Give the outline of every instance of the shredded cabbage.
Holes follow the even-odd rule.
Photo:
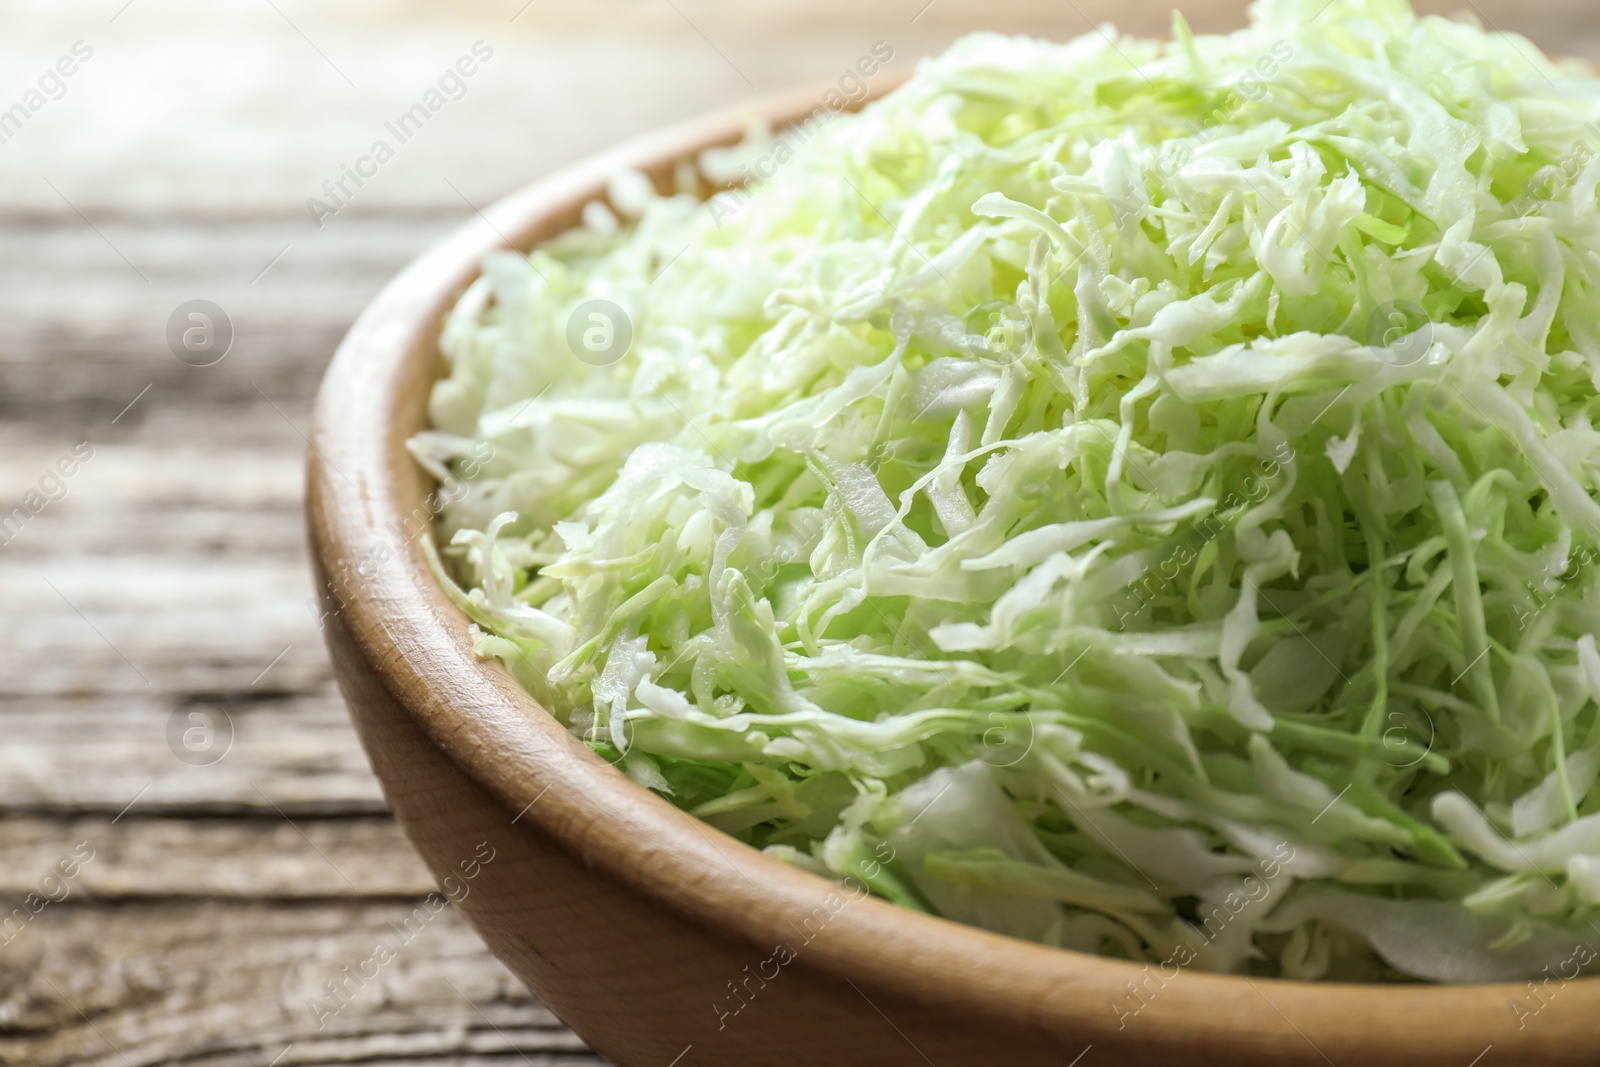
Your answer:
[[[445,484],[440,575],[472,619],[477,652],[500,660],[571,729],[640,784],[751,845],[914,909],[1064,947],[1215,970],[1309,978],[1475,981],[1534,977],[1600,943],[1600,579],[1600,433],[1600,80],[1517,39],[1414,13],[1394,0],[1261,0],[1246,31],[1156,44],[1098,31],[1063,45],[983,34],[963,39],[879,103],[702,161],[726,175],[746,153],[776,161],[772,178],[701,202],[693,172],[671,196],[625,174],[578,228],[524,256],[496,254],[443,327],[449,366],[412,451]],[[571,345],[575,309],[611,348],[598,360]]]

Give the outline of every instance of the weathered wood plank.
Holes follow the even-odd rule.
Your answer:
[[[55,556],[35,567],[7,567],[0,571],[0,603],[31,613],[34,627],[0,656],[0,672],[9,680],[5,688],[16,693],[96,692],[241,692],[270,682],[273,689],[318,683],[328,670],[316,658],[317,621],[306,603],[313,591],[309,571],[302,559],[213,557],[199,559],[131,553],[112,557],[81,557],[66,566]],[[290,652],[263,676],[274,656],[292,644]]]
[[[95,231],[83,224],[8,223],[0,227],[0,290],[7,313],[0,325],[0,420],[51,426],[56,434],[95,441],[138,439],[145,427],[170,447],[186,444],[224,449],[268,442],[281,447],[299,439],[282,415],[301,420],[327,361],[354,317],[392,275],[433,242],[460,223],[460,204],[450,215],[346,220],[322,233],[294,221],[177,222],[172,220],[100,222]],[[215,302],[232,320],[233,348],[215,366],[193,367],[175,357],[165,340],[168,320],[180,304],[199,297]],[[217,418],[218,406],[257,408],[244,421]],[[150,391],[118,420],[118,415],[147,385]]]
[[[271,407],[257,403],[235,421],[265,423],[260,444],[221,447],[171,442],[103,444],[69,482],[68,496],[35,516],[0,551],[0,615],[29,622],[10,629],[0,646],[0,716],[9,734],[0,752],[0,809],[117,813],[139,796],[138,814],[167,810],[272,813],[274,803],[290,814],[382,811],[381,797],[344,714],[321,647],[299,512],[303,469],[295,433]],[[1,435],[0,485],[19,495],[57,457],[60,443],[11,427]],[[233,744],[215,765],[184,763],[169,746],[168,723],[205,726],[196,714],[233,725]],[[210,410],[196,422],[202,438],[228,428],[231,419]]]
[[[315,702],[282,697],[246,704],[197,700],[181,705],[132,693],[122,697],[14,701],[32,708],[26,715],[13,710],[0,717],[8,736],[0,751],[0,812],[93,813],[114,816],[126,809],[141,817],[164,813],[317,816],[384,812],[383,800],[338,700],[331,692]],[[218,711],[232,708],[233,743],[221,760],[208,766],[180,762],[166,741],[169,719],[178,714],[181,729],[206,726],[206,722],[187,718],[192,711],[219,723]],[[190,740],[197,749],[206,739],[201,735]]]
[[[587,1067],[600,1062],[492,958],[449,906],[431,914],[422,902],[337,905],[172,903],[77,907],[70,900],[47,907],[0,950],[0,1061],[40,1066],[133,1067],[178,1062],[234,1067],[286,1065],[370,1062],[455,1063],[454,1056],[529,1058],[533,1062]],[[368,965],[380,940],[393,951],[389,962]],[[338,980],[346,993],[331,996],[326,983]]]
[[[17,520],[0,513],[0,571],[22,575],[51,571],[32,564],[93,559],[170,557],[196,571],[212,565],[234,567],[299,565],[305,558],[301,500],[303,492],[303,442],[284,416],[262,401],[227,410],[214,407],[171,409],[171,398],[146,395],[124,421],[148,402],[161,421],[146,433],[119,440],[117,427],[100,426],[99,432],[80,437],[62,426],[0,425],[0,508],[19,506],[63,457],[72,459],[78,468],[52,494],[57,497],[18,527]],[[305,419],[305,397],[279,404],[291,419]],[[81,463],[72,451],[83,443],[93,448],[92,457]],[[27,593],[25,580],[14,595]]]
[[[386,817],[292,820],[272,812],[255,818],[185,819],[142,817],[131,813],[114,823],[107,817],[54,818],[14,817],[0,822],[0,904],[13,905],[27,893],[41,894],[41,883],[63,858],[88,856],[68,882],[51,881],[43,887],[44,895],[67,893],[67,900],[100,904],[129,900],[226,898],[268,900],[407,897],[417,899],[435,890],[433,880],[392,819]]]

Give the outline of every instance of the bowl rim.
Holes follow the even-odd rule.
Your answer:
[[[1125,1043],[1131,1038],[1117,1008],[1138,981],[1148,988],[1153,967],[1044,946],[904,909],[876,897],[848,897],[837,884],[770,857],[696,819],[635,783],[576,740],[499,665],[473,655],[465,617],[433,578],[414,530],[432,482],[414,463],[404,443],[425,422],[427,391],[442,369],[437,343],[441,318],[475,277],[486,254],[509,247],[523,251],[574,224],[584,204],[604,197],[607,178],[623,167],[638,169],[662,182],[676,162],[739,139],[753,116],[781,128],[818,113],[822,92],[806,90],[732,107],[640,137],[566,167],[499,200],[414,261],[375,297],[338,348],[318,394],[307,456],[307,519],[323,599],[395,702],[450,759],[519,820],[525,817],[589,864],[700,926],[732,933],[750,946],[752,962],[798,933],[797,920],[827,907],[826,926],[801,948],[808,964],[840,980],[1091,1042]],[[1201,1032],[1212,1049],[1259,1050],[1267,1040],[1348,1053],[1373,1047],[1428,1058],[1520,1043],[1508,1005],[1528,996],[1521,984],[1373,985],[1264,979],[1181,970],[1182,982],[1167,976],[1132,1026],[1153,1043],[1180,1048]],[[1575,1049],[1600,1011],[1600,978],[1569,979],[1536,1038],[1541,1049]],[[866,99],[882,95],[902,79],[886,73]]]

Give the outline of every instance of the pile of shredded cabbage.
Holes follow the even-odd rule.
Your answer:
[[[1414,13],[1399,0],[1264,0],[1244,32],[1157,44],[1095,31],[1065,45],[982,34],[964,39],[862,115],[819,116],[785,141],[762,136],[700,160],[710,179],[772,174],[704,203],[688,171],[672,196],[624,174],[578,228],[532,253],[494,256],[443,327],[449,367],[413,453],[451,487],[436,564],[473,625],[478,653],[498,659],[576,733],[640,784],[755,847],[909,907],[1023,938],[1159,964],[1302,978],[1482,981],[1561,974],[1594,960],[1600,940],[1600,577],[1600,433],[1600,80],[1517,39]],[[576,358],[567,336],[574,308],[601,299],[627,312],[632,346],[615,362]]]

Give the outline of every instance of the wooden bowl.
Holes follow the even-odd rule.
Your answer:
[[[1069,1067],[1073,1064],[1351,1065],[1594,1064],[1600,1021],[1600,980],[1549,980],[1537,985],[1367,987],[1234,977],[1147,967],[1043,947],[900,909],[785,865],[701,823],[628,780],[577,741],[500,667],[472,655],[465,618],[444,596],[425,563],[417,537],[431,519],[430,484],[403,446],[425,423],[427,394],[442,369],[436,346],[441,317],[478,273],[483,255],[508,243],[524,250],[572,225],[618,167],[633,166],[664,182],[675,164],[708,146],[736,142],[753,110],[745,107],[649,136],[549,177],[509,197],[411,265],[367,309],[340,347],[319,393],[309,464],[308,509],[328,646],[352,716],[393,811],[449,896],[498,957],[593,1048],[623,1067],[851,1065]],[[819,93],[768,102],[753,109],[778,127],[810,113]]]

